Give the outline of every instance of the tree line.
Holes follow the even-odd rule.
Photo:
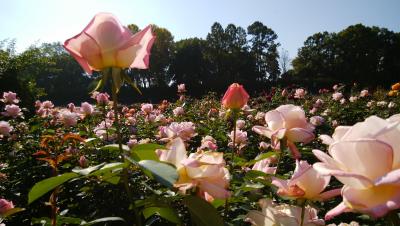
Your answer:
[[[139,101],[157,102],[164,98],[171,99],[176,98],[176,84],[186,83],[189,95],[197,97],[210,91],[221,93],[233,82],[241,83],[251,92],[263,91],[272,86],[281,86],[292,85],[315,89],[329,86],[335,83],[351,83],[356,82],[364,86],[388,85],[400,79],[400,33],[396,33],[385,28],[369,27],[359,24],[351,26],[337,33],[321,32],[308,37],[292,62],[292,69],[288,70],[290,62],[286,51],[278,51],[280,44],[277,40],[278,36],[271,28],[258,21],[245,28],[229,23],[225,28],[219,23],[214,23],[205,39],[193,38],[176,41],[170,31],[165,28],[154,26],[154,31],[157,37],[152,49],[150,59],[150,68],[146,70],[131,70],[127,71],[142,91],[142,96],[126,86],[121,93],[121,101],[127,103]],[[15,40],[3,40],[0,44],[0,92],[12,90],[18,93],[28,108],[32,108],[32,103],[36,98],[49,99],[59,105],[64,105],[70,102],[80,103],[89,99],[89,93],[99,75],[86,76],[72,57],[65,51],[60,43],[45,43],[39,46],[32,46],[21,53],[15,53]],[[133,32],[137,32],[139,28],[133,24],[128,26]]]

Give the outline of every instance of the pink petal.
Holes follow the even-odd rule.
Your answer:
[[[283,116],[279,111],[275,110],[271,110],[265,114],[265,120],[269,128],[273,131],[275,131],[279,129],[284,128],[285,120]]]
[[[339,126],[337,127],[336,127],[334,132],[332,136],[332,137],[334,141],[338,141],[342,139],[342,138],[351,128],[351,126]]]
[[[222,186],[218,186],[218,183],[215,183],[215,181],[200,180],[199,187],[210,195],[214,198],[219,199],[225,199],[230,197],[230,193],[226,188]]]
[[[361,188],[360,189],[369,187],[373,186],[373,185],[372,181],[368,178],[362,175],[354,173],[347,172],[342,170],[338,168],[333,165],[331,165],[324,163],[314,163],[313,168],[323,175],[328,175],[335,176],[338,180],[344,184],[357,188]]]
[[[327,135],[323,134],[324,135],[320,135],[319,138],[320,139],[323,141],[321,142],[327,145],[329,145],[333,143],[334,141],[335,140],[331,137]]]
[[[321,161],[324,163],[325,163],[332,166],[338,166],[339,164],[338,162],[325,153],[319,150],[315,149],[311,151],[313,152],[313,154]]]
[[[149,67],[149,63],[150,51],[153,44],[156,38],[152,31],[152,27],[149,25],[144,29],[136,34],[135,33],[135,38],[140,37],[140,48],[137,52],[136,57],[132,64],[131,63],[130,68],[146,69]]]
[[[391,171],[392,167],[393,157],[393,152],[391,146],[381,141],[372,139],[361,139],[353,141],[341,141],[330,145],[329,150],[330,155],[337,161],[343,165],[350,173],[353,173],[363,175],[371,180],[374,180],[379,177]]]
[[[389,211],[400,208],[400,197],[399,186],[391,186],[385,185],[383,186],[375,186],[368,189],[356,189],[346,186],[342,189],[342,194],[344,202],[348,202],[353,210],[361,212],[366,213],[376,218],[386,215]]]
[[[348,212],[350,211],[350,207],[349,209],[343,202],[341,203],[333,209],[327,212],[325,216],[325,220],[327,220],[327,221],[338,215],[342,214],[344,212]]]
[[[295,159],[299,159],[301,156],[301,154],[294,143],[293,143],[288,140],[287,143],[287,145],[291,153],[293,158]]]
[[[186,150],[185,145],[181,138],[176,138],[171,141],[171,142],[167,144],[167,150],[156,150],[156,154],[159,156],[159,160],[171,163],[177,167],[178,168],[182,166],[181,162],[187,158],[187,154]]]
[[[252,130],[258,134],[264,136],[265,136],[269,138],[271,138],[271,137],[273,133],[273,131],[267,127],[261,126],[253,126]]]
[[[65,41],[63,45],[68,52],[74,57],[85,71],[86,73],[91,74],[93,70],[102,70],[102,62],[101,51],[95,40],[94,40],[83,32]]]
[[[293,128],[287,131],[286,135],[288,139],[289,140],[293,142],[299,142],[308,143],[313,140],[315,136],[314,135],[312,132],[302,128]]]
[[[326,200],[327,200],[340,195],[341,194],[341,190],[343,189],[339,188],[337,189],[335,189],[324,192],[319,195],[319,200],[323,201]]]
[[[306,119],[304,110],[301,107],[290,104],[286,105],[282,105],[275,109],[283,116],[285,124],[285,126],[284,127],[288,129],[299,127],[300,128],[305,128],[308,124]]]
[[[400,187],[400,169],[399,169],[392,171],[385,175],[379,178],[375,181],[375,186],[386,185],[399,185]]]

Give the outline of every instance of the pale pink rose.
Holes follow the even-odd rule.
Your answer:
[[[340,123],[336,120],[332,120],[331,124],[333,128],[334,127],[337,127],[339,124]]]
[[[94,109],[92,105],[87,102],[83,102],[82,104],[81,102],[81,106],[80,109],[81,113],[85,115],[86,116],[92,115],[94,111]]]
[[[179,179],[174,186],[178,188],[180,192],[185,193],[195,187],[197,187],[198,195],[211,203],[215,198],[220,199],[225,199],[229,197],[230,193],[228,190],[230,177],[229,172],[225,167],[225,162],[223,158],[223,153],[210,151],[206,152],[200,151],[192,153],[188,156],[183,139],[176,138],[167,143],[167,149],[165,150],[157,149],[156,153],[159,158],[159,160],[173,164],[177,169],[179,175]]]
[[[323,117],[319,116],[314,116],[310,118],[310,123],[314,125],[314,126],[318,126],[322,125],[325,121],[325,119]]]
[[[236,121],[236,125],[237,129],[243,129],[245,126],[245,121],[240,119]]]
[[[180,84],[177,86],[178,92],[178,93],[182,93],[186,92],[186,89],[185,84]]]
[[[302,213],[302,207],[285,204],[277,205],[272,200],[268,199],[262,199],[258,201],[262,211],[250,210],[245,218],[245,221],[250,222],[254,226],[301,226],[299,225],[308,226],[320,226],[325,225],[324,220],[318,218],[317,214],[317,210],[309,206],[306,206],[304,212],[304,217],[301,225]]]
[[[146,115],[145,120],[147,122],[155,122],[157,117],[156,114],[150,113],[151,114]]]
[[[11,201],[9,201],[5,199],[0,199],[0,215],[3,214],[9,210],[14,208],[13,202]]]
[[[293,105],[282,105],[276,109],[270,111],[265,114],[266,127],[262,126],[255,126],[251,129],[260,135],[265,136],[271,139],[272,148],[279,149],[279,141],[285,137],[286,137],[288,147],[289,147],[292,152],[294,158],[299,158],[300,154],[294,143],[299,142],[308,143],[314,139],[314,126],[310,123],[308,123],[304,111],[301,107]]]
[[[389,108],[393,108],[397,105],[393,102],[389,102],[388,107]]]
[[[354,102],[358,100],[358,97],[356,96],[351,96],[349,99],[350,102]]]
[[[9,136],[11,131],[13,130],[13,128],[8,122],[4,121],[0,121],[0,134],[4,136]]]
[[[59,114],[59,119],[62,124],[67,127],[75,126],[77,124],[78,116],[79,115],[74,112],[69,112],[71,111],[64,109],[66,110],[61,110]]]
[[[339,86],[340,85],[336,84],[331,88],[336,91],[339,87]]]
[[[191,122],[179,122],[181,123],[176,122],[172,122],[169,126],[165,127],[160,127],[160,135],[161,141],[169,141],[177,137],[179,137],[183,140],[185,141],[189,141],[192,137],[196,136],[197,134],[195,131],[195,127],[193,123]]]
[[[314,108],[318,108],[322,107],[322,106],[324,103],[325,102],[321,99],[317,99],[313,105]]]
[[[97,93],[96,98],[97,104],[102,105],[107,105],[109,102],[110,95],[109,97],[108,93]]]
[[[142,104],[141,109],[142,112],[146,114],[150,114],[153,110],[153,105],[149,103],[145,104]]]
[[[158,114],[155,119],[155,122],[160,122],[162,124],[166,124],[168,121],[168,119],[162,114]]]
[[[233,140],[234,136],[235,138],[235,145],[241,149],[247,145],[248,138],[247,137],[247,132],[238,129],[237,128],[235,136],[234,135],[234,131],[231,131],[230,135],[229,133],[229,137],[231,141],[232,142],[229,142],[228,146],[232,147],[234,145]]]
[[[181,107],[176,107],[173,111],[174,116],[176,117],[184,115],[184,109]]]
[[[111,110],[107,112],[106,117],[107,118],[111,120],[113,120],[115,116],[114,112],[115,111]]]
[[[65,49],[77,60],[86,73],[92,74],[92,71],[100,71],[106,68],[132,68],[147,69],[149,65],[149,57],[151,48],[155,38],[151,30],[151,26],[148,26],[141,31],[133,35],[131,31],[126,27],[122,26],[116,17],[109,13],[98,13],[81,33],[65,41],[64,44]]]
[[[263,112],[257,112],[254,118],[255,120],[260,121],[264,121],[265,119],[265,113]]]
[[[342,105],[346,103],[346,99],[345,98],[341,98],[343,99],[340,99],[340,102]]]
[[[359,96],[361,97],[365,97],[369,95],[369,91],[367,90],[363,90],[361,91]]]
[[[218,146],[217,147],[216,141],[212,136],[206,135],[208,136],[203,137],[201,141],[201,146],[197,149],[200,150],[210,150],[214,151],[217,150]]]
[[[38,109],[42,106],[42,104],[40,100],[36,100],[35,103],[35,108]]]
[[[113,121],[109,119],[105,119],[107,120],[102,120],[93,130],[97,137],[98,137],[104,140],[109,141],[114,140],[112,139],[116,138],[115,134],[112,134],[110,130],[108,129],[113,126]]]
[[[22,113],[20,107],[17,105],[12,104],[10,105],[6,105],[5,108],[5,112],[2,112],[2,115],[15,118],[22,115]]]
[[[313,150],[314,155],[322,162],[314,164],[314,168],[321,174],[335,176],[338,180],[344,184],[342,191],[343,202],[327,213],[326,219],[329,219],[344,212],[360,212],[370,215],[375,218],[381,217],[393,210],[400,208],[400,122],[394,118],[382,119],[376,116],[371,116],[364,121],[351,126],[340,126],[336,128],[332,137],[325,135],[321,135],[320,137],[324,143],[329,145],[328,151],[329,155],[319,150]]]
[[[137,139],[130,139],[127,143],[127,145],[130,149],[137,145],[138,143]]]
[[[46,100],[48,101],[44,101],[41,105],[41,107],[46,109],[50,109],[54,107],[54,104],[50,101]]]
[[[3,92],[3,99],[0,99],[0,101],[4,102],[6,104],[15,104],[19,103],[19,99],[17,98],[17,94],[13,92],[9,91],[10,92]]]
[[[266,158],[259,161],[258,161],[253,165],[252,170],[260,171],[265,173],[268,174],[275,174],[276,172],[277,167],[270,167],[270,164],[275,163],[276,163],[276,159],[272,157],[268,158]]]
[[[69,103],[67,106],[67,107],[71,112],[75,112],[75,107],[74,103]]]
[[[303,99],[305,97],[306,93],[307,92],[303,89],[301,88],[295,90],[294,98],[299,99]]]
[[[340,195],[340,189],[336,189],[324,192],[323,192],[328,185],[330,180],[330,176],[323,175],[319,173],[314,168],[314,167],[308,164],[307,161],[302,161],[296,160],[296,167],[291,179],[285,180],[278,178],[272,178],[272,184],[278,187],[277,194],[284,197],[298,198],[302,199],[315,200],[325,200],[331,198],[335,196]]]
[[[342,99],[343,98],[343,94],[340,92],[336,92],[332,94],[332,98],[333,100],[338,101]]]

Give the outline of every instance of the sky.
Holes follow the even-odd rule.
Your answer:
[[[16,39],[18,53],[26,48],[35,43],[60,41],[61,42],[79,33],[89,22],[97,12],[110,12],[117,16],[123,25],[135,23],[141,28],[149,24],[154,24],[168,29],[175,36],[175,41],[193,37],[205,38],[210,30],[211,25],[215,22],[221,23],[224,27],[230,23],[246,28],[256,20],[271,28],[276,32],[282,48],[288,51],[291,58],[295,57],[298,49],[302,46],[307,37],[320,31],[337,32],[353,24],[360,23],[369,26],[375,26],[384,27],[396,32],[400,32],[400,0],[261,0],[199,0],[195,1],[183,0],[0,0],[1,4],[0,12],[0,40],[7,39]]]

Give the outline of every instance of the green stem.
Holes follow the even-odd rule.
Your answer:
[[[233,145],[230,158],[231,157],[230,161],[228,161],[228,169],[230,172],[232,178],[234,171],[234,155],[236,151],[236,132],[237,124],[236,126],[237,118],[237,112],[235,111],[233,111],[233,137],[232,139]],[[225,201],[225,205],[224,216],[226,219],[229,211],[229,199],[228,197]]]
[[[125,154],[122,148],[122,139],[120,123],[119,117],[118,106],[118,96],[116,88],[114,84],[112,84],[112,94],[113,106],[114,114],[116,129],[117,139],[119,150],[121,154],[123,162],[126,162],[124,155]],[[129,181],[128,170],[125,166],[122,172],[122,176],[125,190],[126,190],[129,199],[132,204],[134,201],[133,196],[131,190],[129,186]],[[141,226],[142,225],[141,221],[141,217],[136,207],[134,207],[134,212],[136,219],[136,224],[137,226]]]
[[[305,209],[307,200],[299,200],[300,203],[301,201],[301,221],[300,226],[303,226],[304,222]]]

